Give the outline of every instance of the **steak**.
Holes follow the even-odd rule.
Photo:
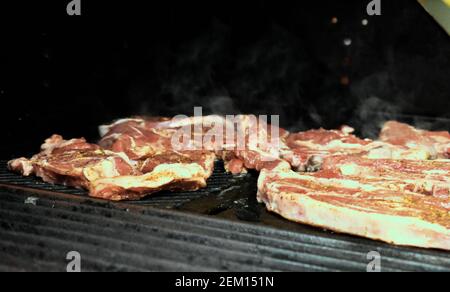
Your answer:
[[[110,125],[100,127],[100,132],[103,136],[99,144],[105,148],[117,152],[123,152],[136,161],[137,169],[143,174],[151,173],[151,175],[145,178],[145,183],[139,182],[144,185],[138,189],[129,190],[125,187],[113,186],[116,182],[111,180],[111,186],[107,186],[104,182],[91,189],[93,195],[108,198],[108,196],[121,197],[117,190],[121,189],[125,192],[124,197],[132,197],[139,198],[165,188],[164,183],[156,188],[152,186],[155,176],[153,172],[157,172],[161,169],[160,165],[167,165],[173,170],[178,167],[178,171],[173,171],[168,175],[174,177],[168,189],[187,190],[192,190],[204,187],[206,181],[213,172],[215,156],[213,150],[203,150],[200,145],[199,150],[178,150],[174,148],[173,142],[175,137],[183,127],[192,127],[204,120],[191,118],[174,121],[167,118],[138,118],[122,119]],[[190,173],[194,176],[190,179],[186,176],[180,176],[180,173]],[[107,190],[115,188],[114,195],[108,194]],[[201,168],[201,171],[192,171],[193,168]],[[195,141],[194,133],[190,138]],[[191,147],[195,145],[187,145]]]
[[[206,119],[214,119],[214,116],[206,117],[171,120],[164,118],[144,118],[122,119],[108,126],[100,126],[100,134],[103,136],[99,144],[107,149],[124,152],[137,162],[137,167],[142,174],[137,176],[124,176],[100,180],[91,185],[90,190],[91,196],[112,200],[136,200],[150,194],[164,190],[175,191],[193,191],[206,187],[206,181],[212,174],[216,156],[213,150],[203,150],[201,144],[198,150],[176,150],[172,142],[174,137],[184,127],[193,127],[198,124],[202,125]],[[190,137],[195,143],[195,131]],[[200,137],[203,142],[203,130]],[[196,145],[187,145],[191,147]]]
[[[432,158],[450,158],[450,133],[445,131],[437,132],[423,130],[417,129],[409,125],[393,121],[389,121],[384,125],[380,134],[380,140],[394,145],[398,145],[407,147],[411,149],[424,149],[433,153]]]
[[[89,190],[91,196],[115,201],[122,200],[137,200],[154,193],[165,190],[172,191],[194,191],[207,186],[206,181],[212,174],[214,166],[215,154],[206,152],[205,153],[193,155],[191,153],[183,155],[177,154],[166,154],[156,156],[150,160],[145,161],[142,167],[145,168],[147,173],[140,175],[129,175],[110,178],[105,178],[94,181],[90,186]]]
[[[83,188],[88,188],[91,182],[101,178],[137,174],[134,165],[125,155],[101,149],[98,145],[87,143],[85,139],[80,139],[64,140],[60,135],[53,135],[51,138],[47,139],[41,147],[42,152],[34,156],[30,159],[22,158],[10,161],[8,165],[11,170],[20,173],[25,176],[35,175],[42,178],[45,182]]]
[[[291,133],[287,138],[286,143],[289,148],[289,150],[283,152],[282,158],[288,161],[295,170],[311,172],[319,170],[324,159],[328,157],[347,155],[357,155],[373,159],[396,159],[419,160],[424,160],[430,158],[430,152],[425,149],[420,149],[416,148],[412,149],[401,145],[395,145],[380,141],[373,141],[369,139],[361,139],[352,134],[354,129],[344,125],[340,130],[324,130],[326,129],[310,130],[305,132]]]
[[[442,197],[448,199],[450,204],[450,160],[436,160],[420,161],[406,160],[378,159],[374,160],[355,156],[336,156],[325,159],[321,169],[317,174],[323,177],[334,178],[347,177],[369,181],[377,185],[383,185],[395,190],[406,190],[432,196]]]
[[[280,160],[280,151],[288,149],[283,140],[287,135],[287,131],[281,128],[270,125],[265,119],[260,119],[253,115],[240,115],[236,116],[232,119],[228,119],[224,117],[212,115],[203,117],[193,117],[160,123],[158,126],[161,129],[179,129],[183,127],[193,127],[200,126],[203,132],[198,132],[200,139],[195,139],[195,131],[192,137],[193,144],[203,142],[201,146],[204,150],[214,151],[218,160],[223,159],[226,171],[236,174],[246,173],[248,169],[261,170],[267,161],[270,167],[271,162]],[[204,139],[216,126],[218,130],[216,133],[222,139]]]
[[[340,177],[334,178],[322,177],[317,174],[301,174],[288,169],[285,164],[271,170],[262,170],[258,182],[258,201],[263,202],[268,210],[276,213],[289,220],[323,228],[337,232],[361,236],[400,245],[450,250],[450,203],[447,197],[428,196],[416,192],[391,190],[387,185],[374,184],[361,177],[357,178],[350,178]]]
[[[201,144],[198,148],[176,150],[173,144],[174,141],[178,142],[175,138],[183,127],[190,127],[195,125],[197,120],[193,120],[173,122],[166,118],[135,118],[133,119],[122,119],[108,126],[100,126],[100,133],[103,137],[98,144],[104,148],[116,152],[124,152],[132,159],[136,161],[140,164],[142,172],[146,172],[151,171],[150,165],[160,162],[165,158],[168,162],[190,160],[196,160],[204,154],[213,152],[213,150],[204,150]],[[188,144],[186,148],[190,148],[196,145]],[[189,138],[195,141],[194,133]],[[200,132],[201,137],[203,140],[203,132]]]
[[[283,151],[287,151],[289,147],[285,144],[285,140],[288,136],[288,132],[282,128],[268,123],[266,119],[259,119],[253,115],[240,115],[235,118],[233,127],[235,127],[235,138],[232,143],[228,142],[221,156],[224,161],[226,170],[234,174],[246,173],[250,169],[259,171],[264,168],[271,167],[280,160]],[[240,138],[239,142],[237,136],[241,134]]]
[[[42,178],[45,182],[83,188],[89,190],[90,196],[113,200],[138,199],[161,190],[196,190],[206,186],[206,179],[210,177],[213,171],[215,157],[213,153],[203,152],[191,152],[179,153],[169,152],[158,154],[146,159],[139,161],[130,160],[125,153],[106,150],[97,145],[87,143],[85,139],[74,139],[66,141],[60,136],[54,135],[42,145],[41,152],[30,159],[22,158],[13,160],[8,163],[10,169],[25,176],[34,175]]]
[[[290,134],[286,140],[289,150],[283,153],[283,157],[296,169],[304,173],[295,172],[282,163],[272,169],[262,169],[258,181],[258,200],[266,205],[267,209],[293,221],[344,233],[376,239],[400,245],[445,249],[450,251],[450,160],[427,160],[433,157],[433,149],[444,149],[438,141],[445,144],[445,133],[416,132],[428,138],[417,141],[427,141],[426,147],[417,147],[408,142],[385,139],[378,141],[364,140],[352,135],[353,129],[344,126],[341,130],[326,130],[322,129]],[[307,174],[303,171],[315,171]]]
[[[345,126],[340,130],[329,130],[321,129],[289,134],[286,141],[289,150],[283,153],[283,158],[290,162],[293,168],[300,171],[315,171],[320,169],[323,158],[333,155],[343,154],[360,153],[365,152],[365,146],[372,142],[369,140],[362,140],[351,134],[354,130],[349,127]]]
[[[103,126],[99,129],[103,137],[99,144],[107,149],[114,151],[122,151],[126,153],[137,162],[137,167],[144,175],[136,176],[125,176],[101,179],[91,184],[89,189],[91,196],[112,200],[139,199],[146,195],[163,190],[197,190],[206,186],[206,181],[212,173],[215,158],[224,160],[226,169],[235,174],[243,173],[250,169],[270,168],[279,161],[278,144],[281,140],[275,140],[274,145],[266,142],[272,138],[272,132],[286,136],[286,131],[278,128],[268,131],[269,125],[253,116],[242,115],[231,121],[219,116],[191,117],[180,119],[168,120],[163,118],[155,119],[137,118],[120,120],[108,126]],[[202,150],[176,151],[172,144],[172,139],[180,129],[192,129],[190,146],[196,146]],[[206,139],[209,132],[217,127],[220,138],[213,137]]]
[[[171,137],[175,134],[176,130],[174,129],[159,129],[158,126],[162,121],[168,121],[164,118],[134,118],[132,119],[125,119],[119,120],[110,125],[100,127],[100,133],[103,138],[99,141],[99,145],[104,148],[116,152],[123,152],[131,159],[136,160],[140,160],[148,158],[154,155],[164,153],[167,151],[171,151]]]

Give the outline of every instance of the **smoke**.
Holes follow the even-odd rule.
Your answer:
[[[400,107],[398,105],[388,102],[377,97],[372,96],[366,100],[361,100],[356,109],[356,115],[350,124],[358,130],[359,135],[365,138],[377,139],[380,129],[386,121],[393,120],[397,119],[400,111]]]
[[[356,99],[354,114],[348,123],[358,131],[358,134],[365,138],[376,138],[382,126],[386,121],[396,119],[399,113],[401,113],[403,100],[399,98],[399,94],[391,95],[396,91],[391,81],[390,74],[386,71],[382,71],[370,75],[352,84],[351,88],[351,93]]]
[[[425,110],[425,105],[435,107],[432,103],[434,102],[432,97],[423,98],[424,85],[419,78],[420,74],[413,68],[424,68],[424,59],[421,57],[412,58],[407,62],[404,56],[397,57],[390,51],[385,71],[381,71],[370,75],[351,85],[351,93],[357,100],[353,116],[347,123],[356,128],[359,136],[375,139],[378,137],[380,129],[385,122],[391,120],[395,120],[410,124],[417,128],[432,130],[448,130],[450,124],[450,120],[445,118],[431,117],[421,116],[418,108],[422,103],[422,110]],[[412,68],[409,64],[415,64]]]
[[[314,122],[319,125],[321,125],[323,124],[323,120],[321,115],[319,114],[317,110],[314,106],[310,106],[308,112],[309,112],[309,116],[313,122]]]
[[[328,32],[329,27],[322,25],[323,31],[301,30],[288,25],[279,25],[280,21],[266,23],[255,31],[242,30],[231,21],[217,19],[203,29],[176,42],[159,43],[149,67],[150,73],[132,82],[129,94],[137,113],[151,115],[174,115],[181,114],[192,115],[194,106],[202,106],[204,114],[234,114],[279,115],[281,126],[293,131],[319,127],[334,128],[346,123],[357,129],[362,137],[377,138],[381,124],[388,120],[399,118],[406,113],[416,114],[431,113],[435,110],[447,113],[446,106],[448,99],[442,98],[442,92],[448,92],[449,84],[446,78],[433,79],[436,74],[425,74],[434,70],[444,77],[448,71],[448,46],[438,49],[436,54],[419,55],[424,51],[428,52],[430,45],[410,43],[406,49],[395,37],[400,34],[410,37],[402,26],[392,32],[379,29],[389,25],[372,22],[367,26],[360,25],[351,31],[352,47],[342,49],[342,38],[350,34],[346,25],[342,27],[342,32]],[[412,119],[411,123],[427,128],[436,126],[427,120]],[[339,81],[344,77],[350,78],[348,84],[343,84]],[[437,36],[434,45],[440,40]],[[333,31],[341,26],[335,25]],[[304,31],[316,33],[310,35]]]
[[[285,126],[301,123],[304,115],[311,107],[308,103],[309,97],[305,95],[309,87],[315,86],[313,81],[318,75],[316,68],[311,62],[311,58],[305,50],[305,46],[299,38],[278,25],[270,26],[258,36],[248,36],[255,39],[244,44],[236,43],[230,37],[231,28],[217,20],[211,27],[193,39],[175,47],[166,47],[159,60],[154,64],[157,80],[143,78],[133,84],[130,94],[138,113],[145,115],[161,115],[192,114],[194,106],[202,106],[205,114],[238,114],[236,113],[263,115],[280,115],[281,124]],[[312,119],[319,122],[320,118],[317,112]]]
[[[240,114],[241,112],[236,107],[234,101],[231,97],[227,96],[219,96],[217,97],[213,97],[209,99],[207,104],[206,107],[206,111],[212,114],[224,115],[231,114]]]
[[[155,55],[157,59],[152,60],[152,70],[147,70],[148,74],[142,77],[131,85],[130,98],[134,101],[135,111],[145,115],[162,115],[173,116],[179,114],[192,115],[194,107],[203,106],[208,111],[222,110],[221,105],[225,105],[225,110],[230,110],[234,106],[227,100],[228,91],[221,83],[217,75],[224,71],[223,67],[228,55],[227,48],[228,27],[216,21],[205,31],[192,38],[175,45],[167,43],[162,46]]]

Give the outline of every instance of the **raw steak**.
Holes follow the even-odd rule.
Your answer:
[[[396,145],[404,146],[413,149],[424,149],[433,153],[434,158],[450,158],[450,133],[446,131],[436,132],[417,129],[409,125],[393,121],[389,121],[384,125],[380,134],[380,140],[386,142]]]
[[[258,182],[258,201],[265,203],[268,210],[278,214],[289,220],[335,231],[384,241],[392,244],[450,250],[450,207],[449,200],[407,191],[400,192],[388,189],[360,180],[341,178],[325,178],[296,173],[284,166],[273,170],[262,170]]]

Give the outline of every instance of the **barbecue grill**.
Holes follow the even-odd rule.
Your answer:
[[[67,264],[64,255],[73,250],[83,255],[83,271],[239,271],[252,272],[275,271],[366,271],[369,261],[366,254],[375,251],[383,255],[382,271],[450,271],[450,256],[447,252],[391,246],[383,243],[330,232],[289,222],[269,212],[256,202],[256,173],[230,179],[219,162],[206,190],[190,193],[161,193],[140,201],[113,203],[89,198],[84,191],[65,187],[46,184],[35,178],[25,178],[9,172],[5,167],[7,161],[1,161],[0,178],[0,217],[2,236],[0,242],[2,259],[0,270],[37,271],[64,271]]]
[[[105,35],[103,40],[96,42],[97,31],[91,32],[85,26],[79,34],[73,28],[74,37],[93,43],[91,54],[89,46],[69,42],[68,37],[56,32],[39,34],[38,48],[45,56],[33,63],[37,68],[34,76],[25,76],[23,82],[31,84],[38,83],[37,88],[22,88],[15,83],[0,92],[12,103],[1,117],[2,124],[11,126],[5,133],[0,164],[0,271],[66,271],[68,252],[75,251],[82,255],[82,271],[228,271],[241,272],[304,271],[368,271],[371,251],[381,254],[381,271],[450,271],[450,252],[394,246],[380,242],[336,233],[290,222],[268,211],[256,201],[257,172],[236,176],[225,172],[223,163],[218,161],[205,189],[194,192],[161,192],[138,201],[111,202],[90,198],[84,190],[57,185],[50,185],[37,178],[17,175],[7,169],[8,159],[34,153],[42,138],[54,132],[74,137],[85,136],[92,141],[98,139],[96,126],[113,119],[136,114],[169,116],[181,112],[188,114],[193,105],[204,104],[208,112],[230,113],[236,111],[270,114],[272,109],[281,115],[283,126],[297,130],[321,126],[332,128],[346,122],[354,122],[364,126],[359,134],[369,136],[382,120],[395,119],[435,130],[450,130],[450,118],[446,115],[448,103],[448,55],[450,44],[444,31],[413,1],[406,2],[404,19],[418,19],[415,28],[419,37],[434,35],[429,41],[440,46],[437,54],[445,57],[434,59],[430,66],[443,65],[433,76],[414,75],[398,78],[405,70],[409,72],[409,62],[401,63],[408,55],[399,57],[391,80],[384,82],[383,74],[373,73],[374,81],[352,71],[349,58],[359,58],[375,38],[374,28],[368,28],[370,36],[363,36],[352,27],[347,28],[361,46],[355,54],[348,42],[335,53],[330,53],[311,65],[309,51],[325,52],[314,44],[297,54],[287,50],[294,62],[305,62],[304,67],[287,68],[286,79],[294,79],[300,74],[302,81],[288,90],[276,92],[264,87],[255,88],[251,100],[233,101],[222,96],[251,92],[258,82],[246,75],[242,75],[244,86],[231,77],[229,65],[219,63],[217,77],[224,83],[212,84],[207,82],[213,73],[178,59],[169,59],[174,52],[189,60],[199,52],[213,57],[192,61],[215,67],[216,54],[227,60],[244,52],[255,64],[241,62],[235,66],[247,74],[255,74],[267,64],[259,59],[266,48],[277,50],[276,37],[280,35],[282,47],[294,39],[290,32],[299,23],[282,19],[289,8],[271,11],[277,5],[262,0],[258,5],[243,6],[243,13],[229,18],[224,11],[208,24],[212,27],[205,38],[196,38],[194,31],[204,32],[203,21],[194,22],[187,28],[170,26],[164,33],[152,28],[154,43],[148,44],[141,40],[143,34],[115,38],[115,32]],[[361,108],[362,101],[348,97],[357,94],[397,94],[408,78],[407,87],[413,87],[420,76],[430,83],[421,87],[422,92],[432,88],[434,107],[413,96],[406,106],[383,101],[375,103],[383,108]],[[305,4],[304,16],[311,12],[317,13],[319,19],[332,18],[334,10],[354,18],[354,12],[365,13],[365,2],[350,1],[341,8],[332,3],[329,9],[321,10],[312,4]],[[382,27],[392,25],[402,5],[386,3],[386,19],[369,19],[369,23],[379,21]],[[311,35],[327,27],[340,42],[343,36],[333,24],[327,23],[310,31],[298,31],[301,40],[312,40]],[[264,29],[271,31],[268,41],[246,40],[247,32],[231,33],[238,26],[261,34]],[[153,26],[162,19],[178,18],[183,22],[183,13],[171,12],[170,5],[157,4],[166,14],[152,16],[158,19],[145,24]],[[424,61],[431,53],[418,44],[417,72],[429,69]],[[27,89],[44,98],[24,103],[13,95],[29,95]],[[255,22],[265,28],[255,28],[245,19],[251,10],[261,16]],[[266,93],[270,96],[296,95],[291,99],[278,102],[271,96],[264,105],[259,105]],[[58,75],[60,70],[79,82],[71,92],[69,82]],[[365,73],[377,57],[369,56],[370,61],[358,60]],[[185,99],[177,91],[198,83],[197,90],[190,90]],[[233,37],[237,38],[231,53],[221,51]],[[353,80],[340,84],[342,75],[354,76],[356,85],[350,89]],[[289,28],[281,33],[279,28],[268,28],[270,21]],[[63,68],[74,55],[74,72]],[[287,85],[267,77],[268,84],[282,87]],[[185,8],[195,16],[202,15],[195,7]],[[92,68],[88,65],[100,56],[104,57]],[[221,91],[222,87],[239,88],[234,92]],[[321,98],[298,96],[303,94],[318,94]],[[172,79],[163,85],[159,75]],[[232,27],[228,30],[219,24],[222,20]],[[146,100],[146,95],[156,95],[155,101]],[[80,72],[89,72],[88,76],[76,78]],[[296,109],[288,108],[298,103],[306,102]],[[205,43],[211,45],[210,50],[202,51]],[[440,90],[433,89],[433,80],[440,86]],[[206,96],[220,96],[212,102]],[[68,96],[61,100],[58,96],[64,92]],[[271,62],[285,62],[274,57]],[[289,90],[301,87],[296,94]],[[149,61],[148,54],[158,56]],[[168,36],[179,30],[173,39]],[[164,65],[157,63],[160,55]],[[302,47],[295,43],[292,50]],[[209,6],[205,7],[210,12],[215,10]],[[324,61],[330,68],[321,67]],[[227,37],[217,38],[222,32]],[[304,77],[305,71],[313,77]],[[315,87],[326,88],[322,92]],[[411,97],[407,91],[403,97]]]

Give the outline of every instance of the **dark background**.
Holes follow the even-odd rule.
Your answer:
[[[23,2],[1,8],[2,53],[0,86],[2,138],[0,149],[3,159],[35,153],[44,139],[56,132],[68,138],[84,136],[94,142],[97,137],[97,126],[117,118],[139,114],[169,116],[181,113],[192,115],[194,106],[204,106],[204,113],[234,113],[279,114],[284,128],[299,129],[321,126],[331,128],[347,123],[358,128],[362,136],[373,136],[381,122],[402,113],[433,117],[449,117],[450,78],[450,38],[415,0],[382,1],[382,16],[368,16],[365,9],[370,0],[326,1],[137,1],[133,4],[128,1],[104,1],[82,0],[82,16],[66,16],[67,1]],[[346,38],[352,41],[350,46],[343,45]],[[334,16],[339,20],[335,25],[331,21]],[[363,18],[368,20],[368,26],[362,25]]]

